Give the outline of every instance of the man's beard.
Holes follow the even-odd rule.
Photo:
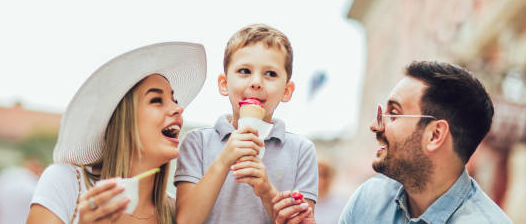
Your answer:
[[[403,184],[405,188],[409,188],[414,191],[418,192],[422,191],[429,180],[434,166],[430,158],[423,153],[421,144],[422,138],[423,128],[417,128],[409,137],[402,141],[398,142],[389,143],[386,138],[379,133],[377,133],[377,138],[388,144],[387,146],[386,154],[384,158],[373,163],[373,168],[376,172],[381,173],[389,177],[398,181]]]

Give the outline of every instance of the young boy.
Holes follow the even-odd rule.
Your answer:
[[[304,195],[305,199],[295,201],[296,207],[301,207],[300,215],[313,212],[314,204],[317,199],[317,188],[318,180],[316,156],[314,144],[305,138],[286,132],[284,122],[278,119],[273,119],[273,113],[280,102],[286,102],[290,100],[294,90],[294,83],[290,81],[292,70],[292,49],[287,37],[279,31],[266,25],[257,24],[246,26],[233,35],[227,44],[224,59],[224,74],[219,75],[218,82],[220,95],[228,96],[232,106],[232,115],[225,115],[219,118],[213,128],[200,129],[188,133],[181,145],[174,182],[177,188],[176,215],[177,223],[275,223],[272,199],[277,196],[279,191],[297,189]],[[273,128],[264,142],[257,137],[257,131],[249,127],[238,130],[238,121],[240,117],[239,102],[247,99],[260,101],[265,111],[263,121],[274,124]],[[261,147],[265,147],[265,153],[261,161],[256,157]]]

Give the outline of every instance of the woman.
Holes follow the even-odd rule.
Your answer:
[[[169,162],[178,156],[179,132],[183,123],[182,117],[183,109],[199,92],[205,80],[206,64],[204,48],[197,44],[173,42],[152,45],[140,48],[121,55],[108,62],[96,71],[83,85],[70,103],[62,119],[58,140],[54,150],[54,164],[47,168],[40,179],[32,201],[27,223],[77,223],[81,224],[94,223],[174,223],[174,199],[166,196],[166,186],[169,170]],[[139,180],[138,205],[131,215],[123,213],[130,202],[129,197],[114,201],[109,201],[125,189],[112,181],[108,181],[103,184],[95,184],[98,180],[114,178],[131,177],[156,167],[160,167],[161,172]]]

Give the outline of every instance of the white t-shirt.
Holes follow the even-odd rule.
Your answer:
[[[67,164],[53,164],[45,169],[39,180],[32,199],[31,204],[37,204],[41,205],[49,210],[58,217],[66,224],[69,224],[75,210],[77,199],[79,195],[79,181],[78,183],[76,168],[80,174],[81,188],[80,195],[84,194],[87,191],[84,183],[84,179],[82,175],[82,171],[80,167]],[[78,223],[78,210],[74,223]]]

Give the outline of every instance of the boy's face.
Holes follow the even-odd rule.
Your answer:
[[[267,122],[271,121],[273,113],[280,101],[285,102],[289,101],[294,90],[294,85],[291,81],[287,82],[287,74],[285,68],[285,51],[277,47],[268,48],[262,43],[257,43],[241,48],[232,54],[230,64],[226,71],[227,75],[221,74],[218,79],[219,90],[222,95],[228,96],[232,106],[234,119],[239,119],[239,107],[238,102],[248,98],[256,98],[261,101],[266,112],[263,120]]]

